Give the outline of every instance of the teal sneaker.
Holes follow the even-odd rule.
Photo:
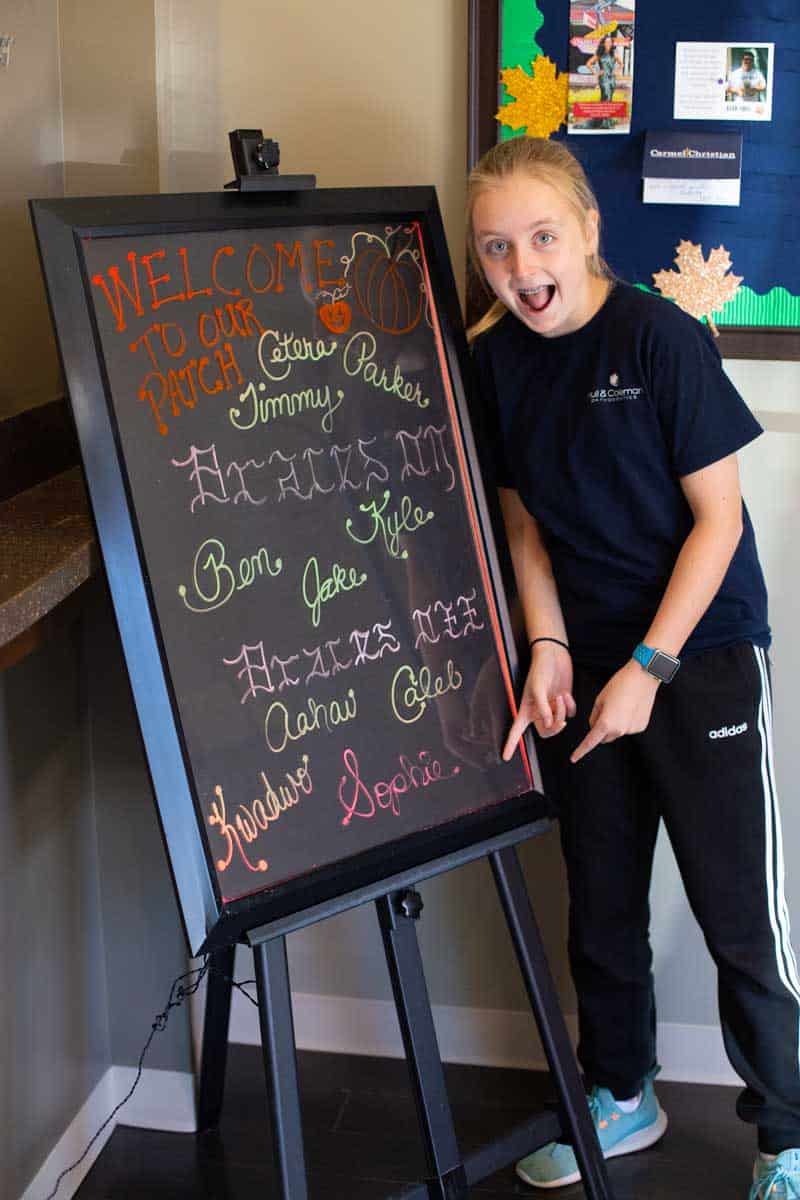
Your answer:
[[[642,1150],[652,1145],[662,1137],[668,1124],[666,1115],[660,1106],[654,1091],[652,1077],[647,1077],[642,1088],[642,1098],[636,1110],[626,1114],[619,1109],[610,1090],[594,1086],[588,1098],[590,1111],[604,1158],[610,1158]],[[571,1146],[553,1141],[519,1161],[516,1166],[517,1176],[531,1186],[544,1189],[568,1185],[581,1179],[575,1155]]]
[[[773,1161],[766,1161],[759,1155],[756,1160],[753,1174],[754,1180],[749,1196],[749,1200],[800,1200],[800,1149],[788,1149],[777,1155]]]

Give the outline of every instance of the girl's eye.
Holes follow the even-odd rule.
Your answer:
[[[534,239],[538,245],[549,245],[554,240],[554,236],[550,233],[546,232],[539,232]]]
[[[491,256],[501,256],[506,253],[509,244],[505,241],[500,239],[493,239],[485,245],[484,249],[485,253]]]

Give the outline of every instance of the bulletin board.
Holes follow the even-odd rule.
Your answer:
[[[796,182],[800,173],[800,144],[797,137],[797,115],[800,110],[800,11],[795,0],[775,0],[766,7],[733,0],[722,6],[698,4],[695,0],[677,0],[668,7],[640,2],[635,12],[635,57],[630,133],[588,137],[567,134],[565,123],[551,136],[566,143],[583,164],[598,197],[603,221],[603,254],[616,274],[632,283],[653,288],[653,273],[673,269],[678,244],[684,240],[702,246],[704,255],[722,245],[730,253],[733,272],[744,280],[736,296],[712,317],[720,331],[720,348],[723,356],[800,359],[800,221],[796,201]],[[527,132],[526,127],[508,128],[495,117],[511,98],[500,81],[500,69],[519,66],[533,77],[535,61],[545,55],[561,73],[569,70],[570,0],[472,0],[470,35],[469,166],[497,140]],[[673,119],[676,42],[774,43],[772,113],[771,121],[710,121]],[[642,203],[642,163],[647,131],[742,133],[742,198],[739,207]],[[615,6],[605,4],[599,17],[606,21]]]

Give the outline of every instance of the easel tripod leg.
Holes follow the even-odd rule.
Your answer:
[[[605,1165],[591,1118],[539,932],[527,892],[515,847],[493,853],[489,858],[551,1073],[556,1083],[586,1194],[592,1200],[614,1200]]]
[[[421,897],[414,891],[392,893],[375,901],[419,1119],[424,1139],[428,1174],[427,1187],[430,1200],[465,1200],[468,1195],[467,1178],[457,1142],[416,932],[415,924],[422,907]]]
[[[285,937],[278,937],[253,946],[257,985],[262,1047],[268,1089],[274,1154],[281,1187],[281,1200],[307,1200],[307,1187],[297,1072],[296,1053]]]
[[[198,1102],[198,1131],[204,1132],[218,1127],[222,1107],[227,1058],[229,1024],[235,955],[235,945],[221,949],[212,954],[207,986],[201,1058],[199,1095]]]

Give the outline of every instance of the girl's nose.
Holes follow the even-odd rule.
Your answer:
[[[513,250],[512,265],[513,273],[515,278],[523,278],[530,273],[534,264],[534,253],[532,249],[529,245],[515,246]]]

